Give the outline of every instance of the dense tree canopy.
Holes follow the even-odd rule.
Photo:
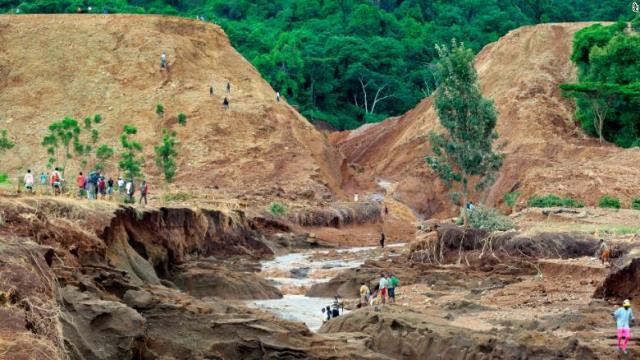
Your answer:
[[[637,18],[632,23],[620,22],[607,26],[597,24],[586,28],[575,34],[572,58],[579,70],[579,82],[575,84],[565,84],[561,86],[565,94],[576,98],[577,108],[576,116],[583,128],[589,133],[599,137],[601,141],[605,139],[623,147],[640,146],[640,117],[637,110],[640,105],[640,36],[637,32],[639,22]]]
[[[278,1],[256,0],[89,0],[0,0],[0,11],[14,11],[19,8],[21,13],[46,12],[75,12],[78,7],[87,8],[90,4],[94,12],[112,12],[151,13],[188,16],[202,16],[221,25],[242,54],[250,60],[274,87],[312,121],[325,121],[340,129],[347,129],[405,112],[434,90],[438,81],[433,65],[436,56],[435,43],[448,43],[451,38],[457,38],[474,51],[521,25],[552,21],[615,20],[632,14],[628,3],[596,0],[463,0],[458,1],[432,0],[284,0]]]

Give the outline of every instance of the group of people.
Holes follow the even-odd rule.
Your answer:
[[[136,185],[133,179],[126,180],[119,176],[116,182],[110,177],[103,176],[100,171],[93,171],[86,175],[80,172],[76,178],[77,194],[79,198],[86,198],[90,200],[95,200],[99,198],[111,200],[114,193],[116,191],[126,197],[128,203],[135,203],[134,197],[136,190]],[[59,168],[55,168],[51,174],[42,172],[39,177],[39,181],[43,190],[50,186],[54,196],[61,195],[63,190],[65,180],[63,178]],[[35,190],[36,179],[30,168],[24,176],[24,185],[27,192],[33,193]],[[148,203],[147,195],[149,191],[149,187],[146,180],[141,180],[138,191],[140,196],[138,203]]]
[[[55,168],[51,174],[43,172],[39,175],[39,181],[40,187],[44,190],[50,185],[52,188],[54,195],[60,195],[62,191],[63,178],[59,170],[59,168]],[[36,189],[36,178],[34,174],[31,169],[28,169],[23,179],[25,190],[30,193],[33,193]]]
[[[372,293],[370,289],[365,282],[361,282],[360,293],[360,300],[359,307],[372,306],[382,304],[395,304],[395,291],[399,284],[399,279],[392,273],[381,273],[381,277],[378,283],[377,290]]]
[[[168,70],[168,61],[166,52],[162,51],[160,59],[160,68],[163,70]],[[230,102],[228,96],[225,96],[223,100],[223,106],[225,110],[229,108]],[[209,93],[210,97],[214,97],[214,86],[213,84],[209,86]],[[226,93],[230,95],[231,89],[231,84],[227,80],[226,87]],[[276,102],[280,102],[281,97],[279,91],[277,91],[275,97]],[[196,17],[200,20],[200,16]]]
[[[338,295],[336,295],[332,304],[322,308],[322,312],[326,315],[326,320],[337,317],[341,315],[340,311],[344,312],[344,304],[342,298]]]
[[[76,184],[78,188],[78,196],[83,199],[85,196],[90,200],[97,200],[98,194],[102,200],[108,197],[110,201],[115,191],[125,196],[128,203],[135,203],[134,197],[136,190],[136,186],[133,179],[129,179],[125,181],[121,176],[115,182],[110,176],[108,179],[98,171],[92,171],[86,177],[81,171],[76,178]],[[140,197],[138,203],[142,204],[144,199],[145,206],[148,202],[147,197],[149,188],[146,180],[142,180],[139,187]]]

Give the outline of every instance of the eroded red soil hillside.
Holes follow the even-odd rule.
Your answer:
[[[275,187],[289,193],[304,193],[308,198],[329,196],[339,190],[341,158],[314,127],[285,102],[275,103],[275,91],[233,47],[220,27],[208,23],[172,17],[127,15],[26,15],[22,16],[1,16],[0,24],[0,127],[10,129],[18,144],[0,164],[0,171],[18,175],[27,169],[44,170],[48,155],[40,144],[50,122],[69,116],[79,120],[97,113],[102,115],[101,138],[111,145],[117,145],[124,123],[138,127],[137,139],[141,141],[146,159],[144,173],[156,182],[160,174],[153,161],[153,146],[160,142],[163,127],[177,131],[179,146],[177,187],[202,189],[217,187],[226,191],[268,192]],[[170,71],[160,70],[160,56],[163,50],[167,52]],[[181,112],[187,115],[187,126],[178,125],[176,115]],[[154,112],[158,103],[164,104],[165,114],[162,118]],[[77,166],[70,162],[67,176],[76,174]],[[107,168],[107,173],[117,175],[114,160]],[[226,95],[231,106],[226,111],[222,104]],[[209,96],[209,86],[214,84],[214,96]],[[227,81],[231,86],[230,94],[225,93]]]
[[[500,138],[498,142],[506,144],[503,150],[507,156],[496,183],[484,193],[474,195],[474,200],[482,200],[491,206],[501,205],[504,193],[517,190],[522,193],[521,199],[549,193],[582,199],[591,206],[604,194],[613,194],[627,202],[631,197],[640,193],[640,186],[637,181],[640,171],[635,165],[640,159],[640,151],[636,149],[624,150],[609,144],[601,144],[584,134],[574,121],[574,103],[562,96],[558,84],[576,80],[576,69],[570,60],[573,34],[589,23],[562,24],[547,24],[525,27],[512,31],[498,41],[487,46],[477,55],[476,64],[483,94],[494,100],[499,116],[497,128]],[[350,178],[345,182],[347,191],[359,191],[377,188],[376,181],[380,179],[399,182],[396,193],[400,199],[425,216],[443,216],[457,214],[447,198],[445,187],[422,160],[429,153],[428,132],[438,129],[438,121],[431,98],[426,98],[415,108],[404,115],[348,132],[335,133],[329,139],[339,147],[351,165]]]

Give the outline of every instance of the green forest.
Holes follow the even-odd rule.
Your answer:
[[[512,29],[524,25],[548,22],[629,19],[632,14],[630,3],[623,1],[583,0],[466,0],[455,1],[409,0],[376,0],[366,1],[344,0],[286,0],[276,1],[254,0],[97,0],[89,2],[84,0],[0,0],[0,11],[15,13],[53,13],[76,12],[79,7],[85,11],[91,6],[92,12],[165,14],[192,17],[200,16],[222,26],[235,46],[289,102],[295,106],[312,122],[324,122],[339,130],[354,128],[364,123],[379,121],[389,116],[399,115],[415,106],[420,100],[434,91],[439,80],[435,70],[436,44],[449,43],[455,37],[475,52]]]
[[[572,59],[578,68],[578,83],[560,85],[565,94],[575,98],[577,106],[576,116],[584,130],[600,139],[612,142],[621,147],[640,147],[640,117],[638,111],[640,104],[640,34],[640,17],[630,22],[620,22],[607,26],[597,24],[578,31],[574,38]]]

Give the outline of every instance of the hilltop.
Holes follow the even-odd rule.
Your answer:
[[[276,104],[275,92],[250,63],[234,50],[222,29],[213,24],[175,17],[128,15],[23,15],[0,17],[0,127],[9,129],[19,145],[0,163],[0,170],[17,176],[28,168],[44,172],[47,158],[46,150],[40,144],[49,124],[66,116],[81,120],[96,113],[102,115],[101,137],[116,146],[124,124],[136,125],[146,159],[144,173],[155,182],[161,179],[153,161],[153,145],[159,143],[163,128],[175,130],[180,141],[176,187],[208,192],[218,188],[231,193],[270,194],[276,191],[318,199],[326,198],[339,191],[341,158],[322,135],[285,101]],[[167,52],[170,70],[166,73],[158,67],[162,50]],[[183,127],[176,124],[179,111],[187,115],[187,125]],[[159,102],[165,106],[165,117],[157,116],[154,109]],[[222,105],[223,96],[228,96],[231,107],[225,111]],[[116,176],[115,160],[107,168],[107,173]],[[66,177],[74,176],[77,169],[70,165]],[[211,83],[215,86],[214,97],[208,96]],[[231,84],[231,93],[226,95],[226,82]]]
[[[474,201],[482,200],[490,206],[500,206],[505,193],[518,190],[522,193],[521,199],[551,193],[583,199],[587,205],[594,205],[603,194],[617,195],[626,203],[640,192],[637,180],[640,172],[635,165],[640,159],[640,149],[621,149],[609,144],[600,144],[594,139],[584,134],[574,120],[574,103],[562,96],[558,84],[576,80],[576,69],[570,60],[573,34],[591,23],[564,23],[522,27],[509,33],[498,41],[488,45],[477,55],[476,64],[484,97],[492,98],[499,113],[497,129],[506,159],[496,182],[489,190],[475,196]],[[425,216],[457,214],[448,201],[445,188],[423,161],[423,157],[429,153],[428,132],[438,129],[438,120],[430,97],[423,100],[417,107],[400,117],[392,118],[377,124],[367,125],[355,130],[332,134],[331,141],[339,147],[353,170],[345,182],[347,191],[357,191],[362,188],[374,189],[378,179],[398,182],[396,194],[400,199]]]

